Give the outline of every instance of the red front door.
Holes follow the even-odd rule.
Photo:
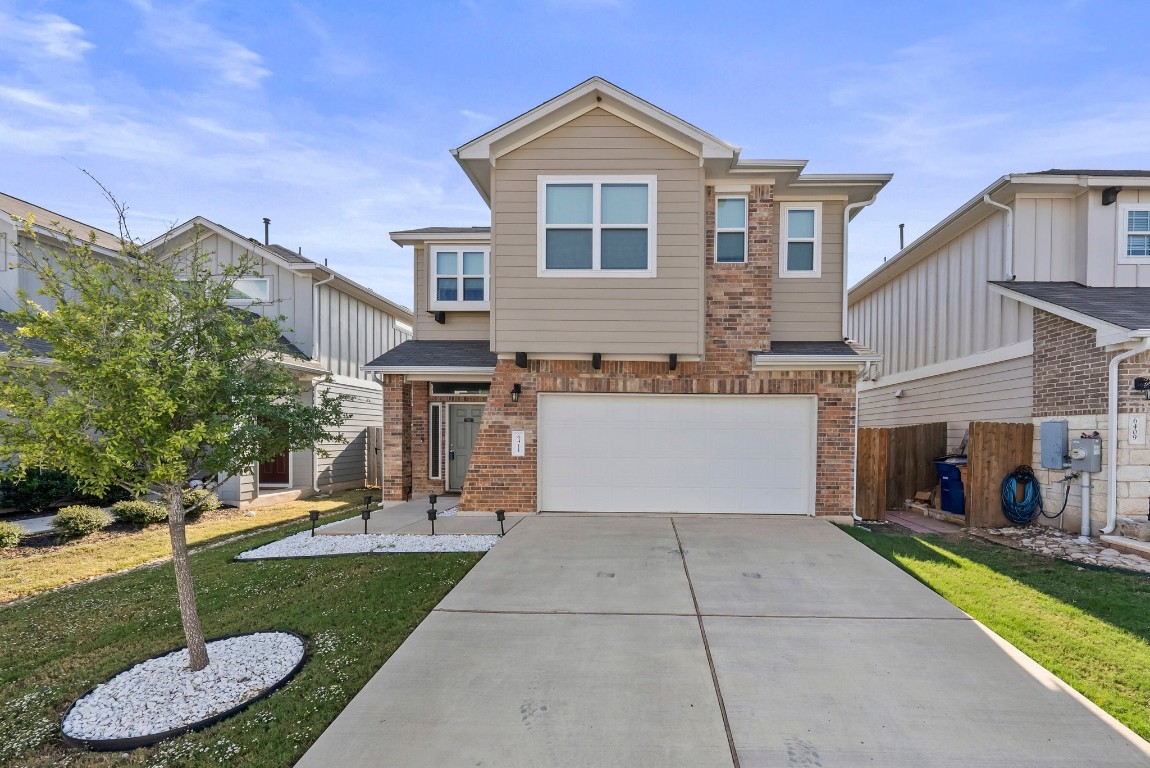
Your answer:
[[[290,471],[289,466],[290,452],[286,450],[280,454],[267,461],[259,462],[259,485],[288,485],[290,481]]]

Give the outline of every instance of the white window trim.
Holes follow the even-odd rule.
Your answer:
[[[537,277],[649,278],[657,276],[657,175],[598,175],[594,176],[540,175],[537,181]],[[648,239],[647,270],[605,270],[600,268],[600,252],[601,246],[599,234],[603,228],[638,229],[639,225],[601,225],[600,220],[601,184],[646,184],[648,188]],[[591,184],[593,189],[592,214],[592,269],[546,269],[546,234],[548,227],[546,220],[546,189],[549,184]],[[550,228],[586,229],[588,225],[558,225]]]
[[[429,432],[432,421],[431,413],[438,411],[439,415],[438,422],[438,438],[438,462],[435,461],[436,457],[435,453],[436,442],[429,433],[428,445],[428,462],[429,480],[443,480],[443,447],[445,443],[444,414],[445,410],[443,402],[430,403],[428,417]],[[437,464],[438,473],[431,473],[431,467]]]
[[[1150,203],[1123,203],[1118,205],[1117,235],[1116,239],[1118,260],[1123,262],[1143,264],[1150,262],[1150,256],[1132,256],[1127,254],[1128,242],[1128,235],[1133,234],[1137,235],[1150,233],[1140,231],[1132,232],[1127,229],[1128,212],[1133,211],[1150,211]]]
[[[821,278],[822,222],[822,202],[799,203],[783,203],[781,210],[779,261],[780,265],[779,274],[780,278]],[[787,270],[787,246],[792,240],[796,242],[813,242],[813,270]],[[815,211],[814,238],[790,238],[788,231],[789,210],[811,210]]]
[[[744,194],[717,194],[715,198],[715,232],[714,247],[712,257],[715,264],[744,264],[748,262],[749,240],[749,196]],[[718,226],[718,218],[719,200],[735,199],[744,201],[744,224],[741,228],[723,227]],[[741,232],[744,236],[743,241],[743,254],[741,261],[718,261],[718,249],[719,233]]]
[[[244,281],[263,281],[267,288],[267,299],[238,298],[229,298],[226,300],[228,304],[245,305],[267,304],[272,302],[272,293],[271,278],[260,275],[252,275],[237,279],[235,282]]]
[[[436,244],[428,247],[427,252],[428,288],[428,308],[432,310],[453,311],[490,311],[491,261],[490,247],[461,244]],[[458,289],[459,300],[453,301],[442,301],[437,299],[437,288],[436,255],[440,252],[455,252],[459,254],[458,266],[459,272],[454,276],[459,280]],[[463,301],[463,277],[475,278],[479,275],[463,275],[463,252],[482,252],[484,256],[484,301]]]

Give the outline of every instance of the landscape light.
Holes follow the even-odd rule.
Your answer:
[[[437,510],[433,507],[427,510],[428,518],[431,524],[431,535],[435,536],[435,521],[437,517]]]
[[[309,518],[311,522],[311,536],[314,537],[316,524],[318,521],[320,514],[320,510],[314,509],[309,511]]]
[[[505,535],[504,523],[505,519],[505,510],[501,509],[496,511],[497,522],[499,522],[501,531],[500,535],[501,537]]]

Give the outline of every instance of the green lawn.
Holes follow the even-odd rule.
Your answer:
[[[308,527],[299,523],[273,532],[262,532],[191,556],[205,632],[210,636],[278,628],[293,630],[308,639],[309,660],[299,675],[284,688],[239,715],[202,732],[129,753],[90,753],[68,747],[59,739],[58,720],[74,698],[126,666],[183,643],[170,564],[141,569],[33,598],[0,610],[0,765],[21,767],[138,765],[145,766],[291,766],[433,607],[480,558],[479,554],[396,554],[247,562],[232,561],[237,553]]]
[[[171,549],[167,524],[156,524],[141,528],[119,526],[78,539],[61,541],[57,546],[0,548],[0,603],[130,568],[170,556]],[[188,544],[194,547],[263,528],[306,518],[309,509],[318,509],[326,515],[363,505],[363,496],[371,491],[353,490],[327,497],[298,500],[249,510],[225,509],[206,513],[186,526]]]
[[[850,535],[887,558],[1000,635],[1146,739],[1150,733],[1150,578],[1132,573],[1081,567],[1075,564],[984,542],[969,536],[902,535],[906,532],[895,525],[872,529],[843,528]]]

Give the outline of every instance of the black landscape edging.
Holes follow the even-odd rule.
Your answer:
[[[69,745],[94,751],[128,751],[155,744],[174,737],[205,729],[246,709],[253,704],[266,698],[284,686],[297,675],[308,659],[308,645],[304,637],[292,631],[279,629],[263,629],[257,631],[233,634],[207,639],[207,643],[234,638],[266,633],[290,634],[300,640],[303,645],[303,654],[295,666],[281,679],[255,696],[227,710],[190,724],[159,733],[140,736],[110,739],[87,739],[70,736],[63,732],[63,724],[77,704],[94,691],[97,686],[93,686],[70,705],[61,718],[61,737]],[[135,662],[108,677],[104,683],[148,660],[163,657],[187,647],[182,645],[143,660]]]

